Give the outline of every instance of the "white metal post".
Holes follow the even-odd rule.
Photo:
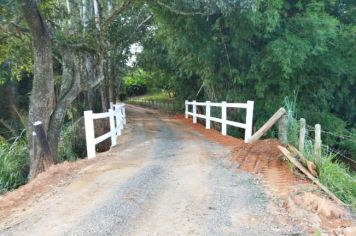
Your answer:
[[[224,101],[222,102],[222,106],[221,117],[222,121],[221,126],[222,124],[221,132],[222,130],[222,135],[227,135],[227,122],[226,124],[227,118],[227,106],[226,101]]]
[[[193,104],[193,123],[197,123],[197,115],[196,117],[197,111],[196,102],[194,99]]]
[[[88,159],[93,158],[94,158],[96,154],[95,151],[95,134],[93,116],[92,118],[93,113],[90,109],[89,111],[84,111],[84,116],[85,130],[87,149],[87,153]]]
[[[189,107],[188,104],[188,100],[185,100],[185,118],[188,118]]]
[[[117,144],[116,135],[115,122],[114,113],[113,109],[109,109],[109,116],[110,126],[111,142],[111,147],[118,145]]]
[[[114,109],[114,105],[113,102],[110,102],[110,109]]]
[[[246,118],[245,139],[244,137],[245,144],[248,140],[252,135],[253,119],[254,102],[252,101],[247,101]]]
[[[121,135],[122,123],[123,121],[121,117],[121,111],[118,105],[114,105],[115,109],[115,113],[116,127],[116,135],[119,136]]]
[[[206,103],[206,129],[210,129],[211,127],[211,123],[210,119],[211,113],[211,103],[212,102],[208,101]]]
[[[126,125],[126,118],[125,105],[123,105],[121,109],[122,109],[122,113],[123,117],[122,116],[123,120],[123,125]]]

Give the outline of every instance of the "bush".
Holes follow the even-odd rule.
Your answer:
[[[7,141],[0,136],[0,192],[4,192],[9,190],[14,189],[23,184],[26,183],[29,168],[27,142],[28,141],[24,138],[20,136],[13,140],[12,143]]]

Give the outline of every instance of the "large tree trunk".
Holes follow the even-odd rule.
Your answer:
[[[52,45],[46,24],[38,8],[36,1],[26,0],[17,0],[24,18],[29,27],[33,42],[34,76],[33,84],[30,98],[29,113],[29,130],[28,128],[29,145],[30,149],[32,148],[32,139],[33,123],[40,120],[43,124],[45,129],[48,130],[49,120],[54,108],[55,101],[54,96],[53,64],[52,57]],[[31,149],[30,151],[30,179],[35,177],[39,173],[53,164],[53,157],[49,155],[44,155],[42,150],[38,149],[36,157],[35,158]],[[34,165],[37,160],[33,159],[37,158],[42,165]]]
[[[60,137],[61,128],[65,118],[67,110],[72,103],[77,97],[81,91],[80,77],[81,71],[80,59],[74,54],[73,50],[69,49],[64,49],[63,54],[63,65],[62,80],[59,98],[56,105],[55,110],[51,118],[50,123],[49,129],[48,136],[49,141],[52,147],[53,156],[56,163],[58,160],[58,145]]]

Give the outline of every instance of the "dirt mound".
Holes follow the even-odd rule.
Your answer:
[[[230,136],[223,136],[219,131],[211,129],[206,129],[202,124],[193,124],[191,119],[186,119],[181,115],[176,118],[185,124],[190,126],[203,135],[208,139],[212,140],[226,146],[229,146],[232,150],[232,155],[231,160],[240,165],[240,169],[257,174],[263,175],[263,180],[264,184],[268,185],[271,189],[279,194],[288,195],[292,189],[291,187],[302,180],[296,178],[293,174],[288,165],[282,158],[283,157],[277,146],[280,145],[278,141],[269,139],[267,140],[259,140],[252,144],[245,143],[242,139],[238,139]]]

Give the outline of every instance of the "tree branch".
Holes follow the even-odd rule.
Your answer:
[[[187,12],[176,9],[164,3],[159,0],[154,1],[159,5],[165,8],[174,13],[179,15],[190,16],[198,15],[207,16],[212,15],[212,13],[208,14],[210,13],[202,12]]]

